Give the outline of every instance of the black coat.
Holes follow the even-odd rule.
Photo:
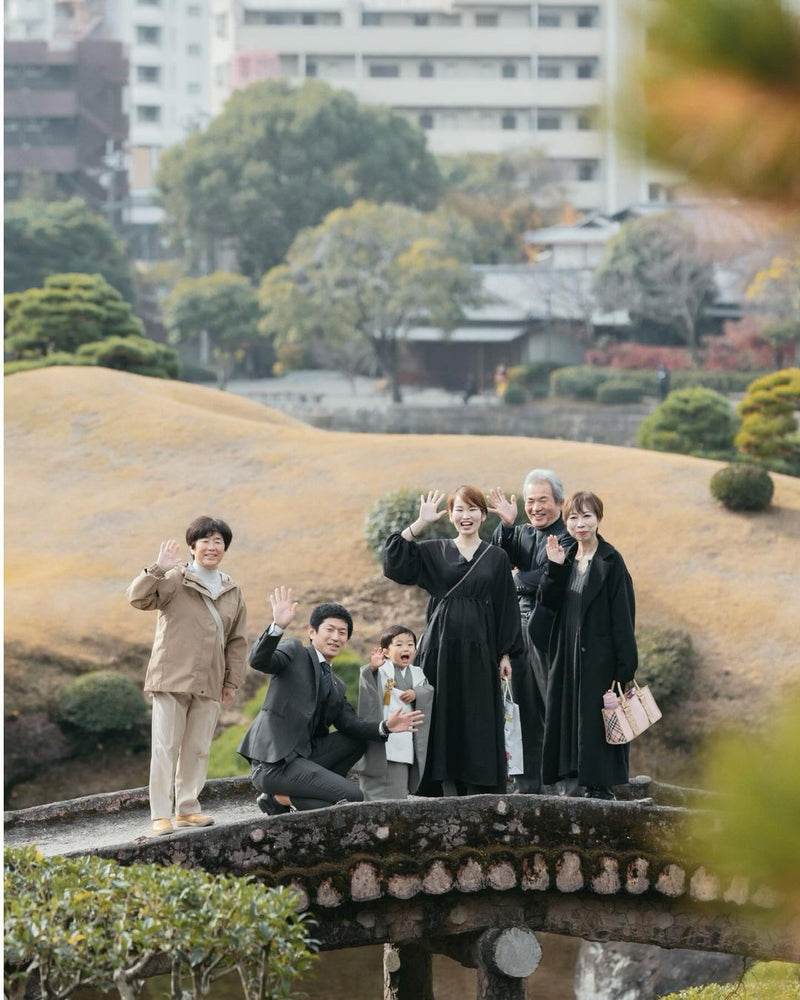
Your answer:
[[[541,583],[540,600],[557,613],[549,646],[550,667],[543,760],[543,782],[550,784],[566,775],[558,773],[563,742],[571,737],[562,726],[562,706],[565,699],[572,699],[578,717],[578,782],[583,785],[611,786],[628,782],[628,746],[610,746],[605,740],[601,711],[604,692],[617,680],[623,685],[633,679],[638,663],[636,641],[634,635],[635,601],[632,581],[622,557],[613,546],[598,536],[599,543],[581,596],[579,641],[575,648],[568,648],[563,605],[576,551],[569,552],[563,566],[549,561]],[[578,690],[572,679],[577,675],[579,679]]]
[[[361,719],[346,698],[344,682],[331,671],[331,689],[323,714],[319,710],[319,692],[322,672],[317,654],[311,645],[305,646],[296,638],[285,639],[265,632],[254,645],[250,653],[250,665],[255,669],[272,676],[262,707],[236,751],[249,760],[273,763],[284,759],[292,754],[308,758],[311,754],[313,739],[327,733],[330,725],[356,740],[382,742],[377,723]]]

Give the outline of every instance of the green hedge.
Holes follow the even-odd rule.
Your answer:
[[[552,372],[550,379],[550,396],[583,399],[597,399],[600,387],[606,383],[623,381],[639,387],[643,396],[658,396],[658,388],[655,372],[648,370],[630,370],[583,365],[559,368]],[[670,372],[672,390],[701,387],[728,394],[745,392],[750,384],[762,374],[757,372],[691,370]]]
[[[93,735],[131,730],[147,722],[148,712],[141,689],[129,679],[113,671],[94,671],[78,677],[65,688],[59,699],[58,709],[61,720]]]
[[[641,402],[643,391],[641,386],[636,381],[627,379],[610,380],[598,386],[596,396],[598,402],[609,405],[614,404],[628,404]]]

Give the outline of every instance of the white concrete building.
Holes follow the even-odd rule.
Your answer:
[[[281,76],[296,84],[313,77],[352,91],[361,102],[388,105],[426,129],[430,148],[436,153],[489,152],[539,149],[558,164],[571,202],[579,210],[612,212],[632,202],[664,199],[673,178],[623,154],[611,129],[613,102],[623,76],[642,44],[629,16],[644,0],[368,0],[212,0],[212,113],[219,113],[231,91],[259,79]]]

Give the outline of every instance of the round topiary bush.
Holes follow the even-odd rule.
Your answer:
[[[512,382],[508,386],[503,395],[503,402],[507,405],[515,406],[524,404],[528,400],[528,395],[525,389],[521,384]]]
[[[762,467],[749,464],[733,464],[720,469],[712,475],[709,485],[712,496],[731,511],[757,511],[769,507],[774,491],[774,484],[768,472]]]
[[[662,711],[688,692],[694,666],[691,640],[688,633],[676,628],[652,626],[637,627],[637,642],[639,661],[636,679],[640,685],[648,684]]]
[[[82,675],[70,683],[62,693],[59,702],[59,715],[62,720],[90,734],[98,734],[131,730],[146,722],[148,713],[141,689],[129,679],[111,671],[96,671]]]
[[[689,388],[674,391],[640,424],[637,436],[639,446],[648,449],[719,458],[732,457],[734,436],[740,423],[727,398],[712,390],[701,388]]]
[[[598,402],[606,404],[618,404],[637,403],[641,401],[643,393],[641,386],[635,382],[623,379],[607,381],[597,388],[596,397]]]

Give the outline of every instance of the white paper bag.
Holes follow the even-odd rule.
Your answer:
[[[515,775],[524,773],[522,734],[520,715],[518,706],[513,700],[510,684],[508,680],[504,680],[502,684],[504,719],[504,732],[508,775]]]

